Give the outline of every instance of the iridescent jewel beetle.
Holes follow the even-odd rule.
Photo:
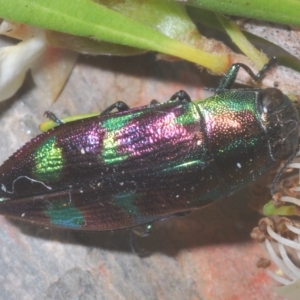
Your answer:
[[[108,108],[100,115],[64,124],[52,114],[47,114],[60,125],[34,138],[9,158],[0,168],[0,214],[47,226],[51,225],[84,230],[111,230],[132,227],[153,222],[174,215],[200,208],[216,200],[234,193],[255,180],[280,161],[293,158],[299,146],[299,121],[297,113],[290,100],[277,88],[257,89],[231,89],[240,67],[244,69],[254,80],[258,80],[274,61],[272,60],[256,75],[245,65],[239,63],[231,66],[213,96],[203,101],[199,100],[192,102],[187,94],[181,91],[173,95],[170,100],[164,103],[152,101],[150,105],[131,109],[123,102],[118,102]]]

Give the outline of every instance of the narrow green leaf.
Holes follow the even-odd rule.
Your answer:
[[[262,69],[264,65],[268,62],[268,57],[263,53],[255,48],[255,46],[249,42],[245,35],[242,32],[235,22],[229,20],[223,16],[219,14],[216,14],[220,23],[221,23],[224,29],[228,35],[229,35],[232,40],[247,57],[254,62],[257,68],[258,69]]]
[[[224,72],[228,66],[229,63],[227,55],[216,55],[199,50],[193,48],[176,40],[172,39],[145,25],[120,14],[90,0],[9,0],[0,0],[0,17],[6,19],[26,24],[76,35],[94,38],[100,40],[143,49],[161,52],[170,55],[182,58],[201,65],[210,69],[215,72]]]
[[[296,0],[251,0],[188,0],[183,2],[187,5],[191,5],[210,10],[216,12],[233,15],[259,19],[278,23],[291,25],[300,26],[300,20],[299,16],[300,6],[300,1]]]

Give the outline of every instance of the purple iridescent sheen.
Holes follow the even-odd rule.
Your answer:
[[[285,158],[294,153],[298,145],[294,140],[298,138],[299,131],[297,115],[288,98],[284,98],[275,114],[266,114],[261,107],[261,90],[229,90],[203,101],[189,102],[171,101],[161,104],[141,107],[123,112],[101,115],[64,124],[52,129],[30,141],[6,161],[0,168],[0,213],[6,215],[42,224],[90,230],[109,230],[130,227],[162,219],[174,214],[196,209],[234,192],[256,179],[276,163],[276,155]],[[281,143],[288,134],[291,149]],[[277,151],[278,145],[282,147],[282,153]]]

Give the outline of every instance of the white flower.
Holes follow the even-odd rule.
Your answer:
[[[272,260],[278,269],[275,273],[268,268],[270,264],[268,260],[262,258],[259,262],[257,266],[265,268],[267,273],[282,286],[275,288],[276,293],[289,299],[300,299],[300,220],[298,220],[300,212],[300,197],[299,176],[293,178],[282,180],[280,187],[281,191],[274,194],[271,202],[265,205],[264,212],[267,215],[274,215],[273,219],[267,218],[261,219],[258,227],[254,228],[251,234],[251,237],[262,243],[263,242],[271,260]],[[300,169],[300,163],[292,163],[288,167]],[[283,217],[279,218],[278,215],[285,216],[294,216],[293,220]]]
[[[0,101],[4,100],[10,97],[19,89],[22,84],[24,80],[25,75],[28,70],[33,64],[41,55],[47,47],[47,42],[44,35],[43,31],[36,31],[36,35],[29,38],[13,46],[9,46],[0,48]],[[6,22],[2,22],[0,29],[0,34],[2,34],[9,30]]]
[[[12,23],[7,21],[3,21],[0,26],[0,34],[15,38],[21,40],[17,45],[4,47],[0,48],[0,101],[4,100],[10,97],[19,89],[23,82],[27,71],[30,69],[34,82],[42,93],[43,99],[47,99],[52,101],[56,100],[72,70],[76,62],[78,54],[67,49],[52,47],[47,39],[47,31],[22,24]]]

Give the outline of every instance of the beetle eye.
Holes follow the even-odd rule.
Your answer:
[[[274,88],[269,88],[262,90],[260,94],[261,108],[264,113],[270,113],[274,112],[283,101],[284,96],[282,92],[278,89]]]

